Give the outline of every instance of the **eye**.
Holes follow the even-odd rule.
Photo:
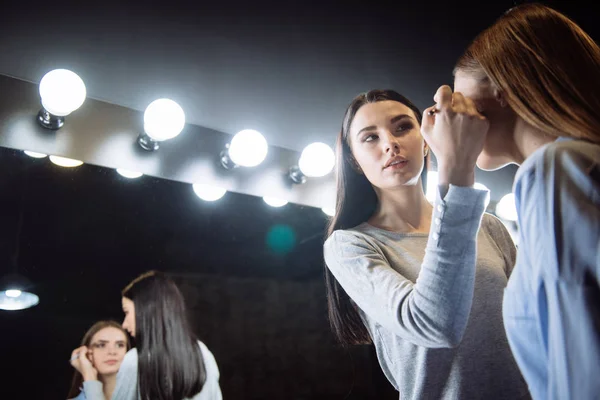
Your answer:
[[[398,132],[402,132],[407,131],[413,129],[413,124],[409,123],[405,123],[399,125],[396,131]]]
[[[363,141],[366,142],[370,142],[377,139],[379,137],[375,134],[370,134],[366,136],[365,136]]]

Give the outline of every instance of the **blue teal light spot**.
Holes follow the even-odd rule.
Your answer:
[[[275,225],[270,228],[267,234],[266,239],[266,243],[269,249],[277,254],[284,255],[290,252],[294,247],[296,243],[296,235],[292,228],[286,225]]]

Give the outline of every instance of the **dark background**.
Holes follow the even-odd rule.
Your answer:
[[[87,165],[71,169],[57,167],[47,159],[33,159],[18,151],[0,148],[0,275],[10,271],[11,261],[19,245],[18,271],[35,283],[33,290],[40,298],[40,304],[24,311],[0,311],[1,398],[62,399],[66,397],[72,373],[68,358],[88,328],[99,319],[122,319],[120,292],[129,281],[146,270],[155,269],[173,273],[183,292],[197,333],[215,355],[221,371],[221,385],[224,398],[245,399],[382,398],[397,396],[380,371],[374,352],[370,347],[359,347],[346,351],[335,344],[327,322],[322,267],[322,242],[327,216],[319,209],[289,204],[281,208],[271,208],[260,198],[232,193],[213,203],[205,202],[196,197],[190,185],[147,177],[131,180],[121,177],[114,170]],[[20,214],[22,218],[21,235],[17,238]]]
[[[0,149],[0,275],[10,271],[12,258],[19,244],[18,269],[32,280],[41,303],[32,309],[14,312],[0,311],[0,398],[65,399],[72,372],[67,360],[88,327],[101,318],[121,319],[120,289],[140,273],[153,268],[174,273],[184,292],[197,333],[215,355],[221,370],[221,385],[225,399],[394,399],[398,396],[381,372],[371,347],[356,347],[346,351],[336,345],[328,327],[322,272],[322,241],[327,217],[319,209],[290,205],[274,210],[258,198],[230,193],[214,204],[198,200],[189,185],[147,177],[129,181],[108,169],[85,165],[71,170],[55,166],[46,159],[34,160],[17,151]],[[230,134],[250,126],[263,132],[271,144],[297,150],[316,139],[332,144],[346,104],[359,92],[377,87],[396,88],[425,108],[439,85],[452,82],[451,73],[454,62],[472,38],[518,1],[447,1],[342,2],[114,1],[97,2],[4,2],[0,18],[0,73],[38,82],[43,74],[54,67],[72,68],[82,76],[92,97],[141,110],[157,96],[173,97],[184,107],[189,122]],[[596,39],[599,35],[596,14],[582,1],[545,1],[570,15]],[[24,219],[19,241],[17,237],[19,216]]]

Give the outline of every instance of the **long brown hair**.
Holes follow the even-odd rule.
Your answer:
[[[80,346],[90,347],[93,336],[100,331],[105,328],[109,327],[118,329],[123,332],[126,339],[127,349],[128,351],[130,348],[130,344],[128,336],[126,332],[119,323],[111,320],[104,320],[95,323],[85,334],[81,342]],[[81,374],[77,371],[75,371],[73,377],[71,387],[68,394],[67,398],[69,399],[77,397],[81,391],[81,389],[83,382],[83,378]]]
[[[457,62],[455,73],[460,70],[477,78],[487,79],[506,95],[507,104],[526,122],[547,134],[555,137],[568,136],[600,143],[600,47],[577,24],[564,15],[546,6],[533,3],[512,8],[476,38]]]
[[[343,121],[341,130],[337,137],[336,150],[336,166],[335,170],[337,194],[335,216],[330,220],[327,231],[327,238],[336,230],[352,228],[368,220],[375,211],[378,203],[378,198],[371,184],[363,174],[357,172],[354,166],[355,162],[351,151],[348,136],[351,124],[358,110],[365,104],[383,101],[395,101],[411,108],[420,126],[422,119],[422,115],[419,109],[407,98],[392,90],[371,90],[354,98],[346,110]],[[326,266],[325,275],[329,319],[332,329],[337,338],[343,345],[368,344],[372,342],[368,332],[350,298]],[[423,175],[423,185],[426,186],[427,157]]]

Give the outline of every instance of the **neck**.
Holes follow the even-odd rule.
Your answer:
[[[532,154],[541,147],[546,144],[555,141],[556,137],[548,134],[526,123],[526,122],[519,118],[516,124],[515,131],[519,133],[514,135],[514,147],[512,156],[513,160],[512,161],[519,165]]]
[[[432,211],[432,207],[425,197],[420,181],[418,184],[410,186],[404,186],[394,190],[383,190],[375,188],[379,201],[378,208],[368,222],[372,225],[386,230],[403,233],[429,233]]]
[[[111,398],[116,385],[116,373],[112,374],[99,376],[98,378],[103,384],[103,390],[105,399],[109,400]]]

